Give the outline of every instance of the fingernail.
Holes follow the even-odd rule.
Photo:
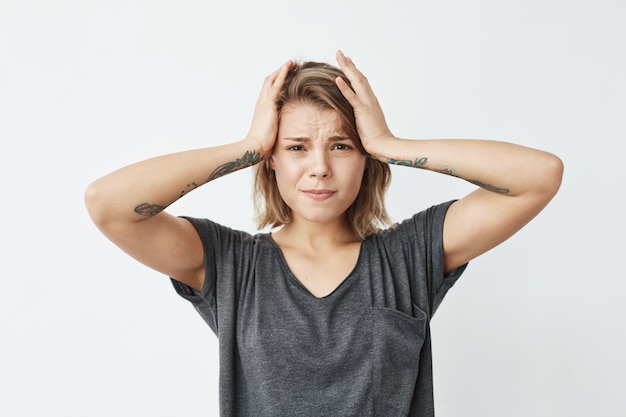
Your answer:
[[[352,63],[352,62],[351,58],[347,56],[340,50],[337,52],[339,52],[340,58],[346,61],[347,62]]]

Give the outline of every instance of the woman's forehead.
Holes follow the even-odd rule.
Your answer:
[[[311,104],[300,103],[286,106],[282,110],[279,126],[279,130],[283,133],[294,131],[294,133],[298,131],[304,133],[308,131],[323,131],[334,134],[332,136],[344,136],[345,134],[340,113],[331,109],[323,109]]]

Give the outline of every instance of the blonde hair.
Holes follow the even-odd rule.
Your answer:
[[[348,136],[355,139],[356,145],[362,153],[366,155],[358,136],[353,109],[335,84],[335,80],[339,75],[350,85],[348,80],[340,69],[325,63],[306,62],[299,64],[288,76],[276,104],[280,115],[286,103],[304,103],[316,105],[321,109],[328,109],[337,111],[340,117],[342,128]],[[368,156],[360,190],[356,199],[346,212],[347,218],[355,234],[361,239],[379,231],[381,227],[390,225],[391,221],[385,208],[385,195],[391,179],[391,173],[388,164]],[[284,201],[279,192],[274,172],[269,165],[269,158],[255,166],[254,197],[257,225],[261,229],[267,226],[276,227],[289,223],[291,219],[291,210]]]

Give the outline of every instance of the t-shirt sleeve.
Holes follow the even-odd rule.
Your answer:
[[[425,308],[431,318],[434,314],[448,291],[460,277],[466,268],[467,264],[461,266],[445,274],[444,269],[443,226],[447,210],[454,201],[448,202],[433,206],[417,214],[402,223],[399,227],[404,229],[409,247],[412,254],[414,271],[411,275],[416,282],[412,285],[414,300],[417,300],[421,308]]]
[[[205,278],[202,290],[198,291],[183,283],[171,278],[174,288],[179,295],[190,302],[200,315],[215,333],[219,333],[219,311],[234,310],[237,298],[237,294],[241,284],[240,279],[246,275],[245,267],[247,258],[245,246],[250,243],[252,236],[244,232],[236,231],[208,220],[189,217],[185,217],[195,228],[203,245],[204,255]]]

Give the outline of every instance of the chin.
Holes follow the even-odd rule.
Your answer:
[[[299,217],[304,220],[312,223],[327,224],[335,223],[344,219],[345,212],[340,214],[334,213],[308,213],[300,214]]]

